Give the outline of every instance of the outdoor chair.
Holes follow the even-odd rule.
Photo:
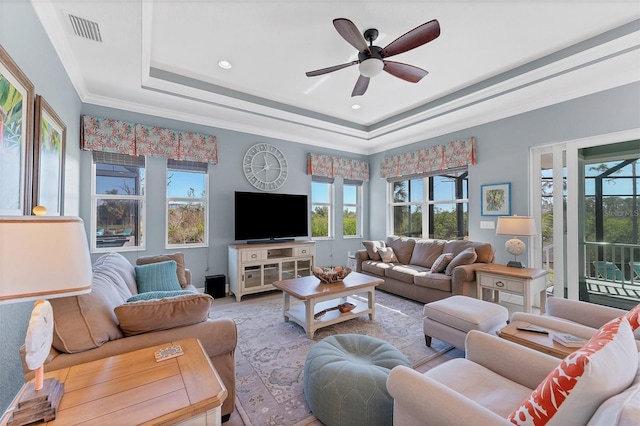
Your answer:
[[[640,283],[640,262],[630,262],[631,270],[634,274],[634,281],[639,281]]]
[[[597,277],[608,281],[623,282],[624,278],[623,272],[619,269],[617,265],[612,262],[606,261],[593,261],[593,264],[596,269]]]

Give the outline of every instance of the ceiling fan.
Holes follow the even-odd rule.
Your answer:
[[[386,58],[414,49],[435,39],[440,35],[440,27],[437,20],[432,20],[415,28],[401,36],[383,48],[373,45],[379,34],[377,29],[367,29],[362,35],[353,22],[344,18],[333,19],[333,24],[337,31],[345,40],[359,51],[357,60],[347,63],[307,72],[308,77],[318,76],[345,68],[359,63],[360,75],[350,96],[362,96],[366,91],[369,84],[370,78],[378,74],[383,70],[394,76],[413,83],[420,81],[428,72],[420,68],[408,64],[386,60]]]

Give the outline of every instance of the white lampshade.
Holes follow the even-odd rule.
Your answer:
[[[373,77],[379,74],[384,68],[384,64],[382,60],[374,58],[370,58],[363,61],[359,64],[359,70],[360,74],[366,77]]]
[[[496,231],[496,235],[523,236],[533,236],[537,235],[537,231],[535,221],[533,217],[521,216],[500,216],[498,219]]]
[[[0,304],[22,302],[68,296],[90,292],[92,275],[91,262],[86,233],[82,219],[76,217],[30,216],[0,217]]]

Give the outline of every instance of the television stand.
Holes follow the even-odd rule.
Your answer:
[[[293,238],[284,238],[280,239],[275,239],[255,240],[249,240],[245,243],[247,244],[271,244],[282,243],[293,242],[296,240]]]
[[[228,267],[230,292],[234,294],[238,303],[244,295],[276,290],[272,284],[277,281],[313,275],[311,270],[314,265],[315,241],[301,241],[275,242],[271,239],[252,244],[232,244],[228,246]]]

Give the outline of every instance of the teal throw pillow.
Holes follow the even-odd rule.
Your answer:
[[[178,280],[176,271],[177,269],[177,263],[173,260],[162,262],[135,266],[136,277],[138,293],[143,293],[157,291],[178,291],[182,289]]]
[[[144,293],[140,293],[129,298],[126,302],[134,302],[144,300],[149,300],[167,298],[178,296],[185,295],[195,294],[195,292],[187,290],[181,290],[179,291],[153,291]]]

